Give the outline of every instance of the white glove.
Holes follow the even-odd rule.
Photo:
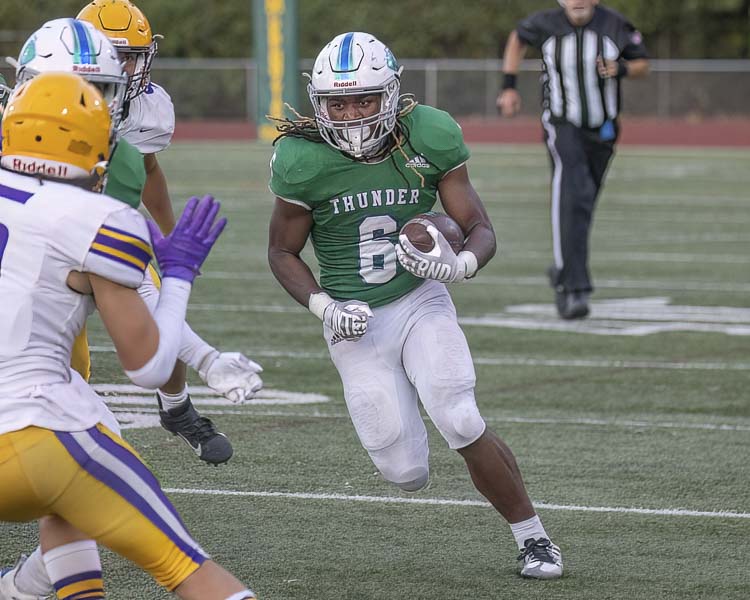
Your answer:
[[[333,331],[336,338],[353,341],[359,339],[366,333],[368,325],[368,319],[374,316],[367,303],[354,300],[344,302],[336,301],[324,292],[311,294],[308,305],[309,309],[326,325]]]
[[[399,243],[396,247],[397,258],[405,270],[420,278],[436,280],[445,283],[457,282],[472,277],[478,269],[478,263],[475,255],[469,251],[462,251],[456,254],[441,232],[434,225],[430,224],[425,227],[435,243],[430,252],[422,252],[415,247],[404,234],[399,235]]]
[[[263,371],[261,366],[238,352],[217,353],[206,358],[198,371],[199,375],[208,387],[235,403],[238,403],[251,398],[263,387],[263,382],[258,373]]]

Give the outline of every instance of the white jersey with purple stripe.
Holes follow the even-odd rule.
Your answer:
[[[169,146],[174,132],[175,124],[175,117],[174,106],[168,93],[162,87],[150,82],[144,92],[133,99],[129,104],[127,117],[123,120],[119,128],[119,135],[143,154],[150,154],[160,152]]]
[[[141,283],[152,254],[144,218],[136,211],[107,196],[85,191],[72,185],[38,179],[0,169],[0,297],[3,309],[0,313],[0,433],[17,430],[32,425],[66,431],[85,429],[100,421],[105,408],[91,388],[71,375],[70,358],[73,342],[94,307],[93,297],[75,292],[66,283],[71,271],[90,272],[134,289]]]

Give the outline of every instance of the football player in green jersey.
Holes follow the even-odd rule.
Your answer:
[[[291,295],[323,321],[326,344],[343,383],[346,403],[361,442],[383,477],[405,491],[415,492],[429,485],[427,433],[419,411],[419,400],[448,445],[463,455],[474,484],[510,524],[521,553],[523,576],[547,579],[562,576],[560,549],[551,542],[532,506],[512,451],[486,426],[475,404],[475,376],[471,355],[445,284],[473,277],[495,254],[496,242],[491,222],[469,178],[466,165],[469,155],[459,126],[448,114],[399,95],[401,70],[389,49],[371,35],[355,31],[335,37],[316,58],[308,90],[316,118],[281,121],[269,187],[276,196],[269,237],[269,262],[274,275]],[[444,211],[456,220],[466,235],[465,247],[456,255],[440,232],[433,232],[439,251],[423,255],[398,233],[410,218],[432,209],[439,195]],[[310,237],[320,266],[320,284],[299,254]],[[424,280],[418,274],[438,274],[442,280]]]

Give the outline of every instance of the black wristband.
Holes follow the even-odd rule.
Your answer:
[[[620,78],[627,77],[628,73],[627,61],[624,59],[619,59],[618,64],[617,77]]]
[[[510,73],[505,73],[503,77],[502,88],[503,90],[510,89],[515,89],[517,81],[517,75]]]

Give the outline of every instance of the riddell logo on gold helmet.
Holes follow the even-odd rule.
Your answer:
[[[13,157],[10,168],[14,171],[22,173],[41,175],[51,177],[64,179],[68,178],[69,168],[67,165],[50,161],[45,161],[29,160],[16,157]]]

